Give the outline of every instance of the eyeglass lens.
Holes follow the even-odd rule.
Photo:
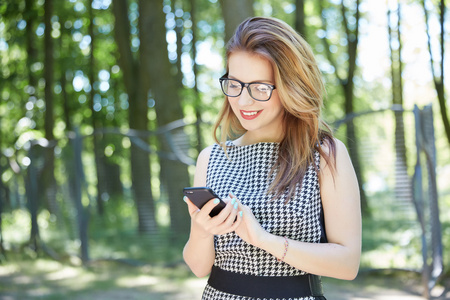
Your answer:
[[[250,96],[256,100],[262,101],[266,101],[270,99],[272,92],[272,88],[270,85],[262,83],[251,83],[247,86]],[[223,79],[221,82],[223,91],[226,95],[232,97],[236,97],[240,95],[244,86],[239,81],[231,79]]]

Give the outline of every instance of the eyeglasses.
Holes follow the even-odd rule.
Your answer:
[[[246,87],[250,96],[255,100],[260,101],[267,101],[271,98],[273,90],[277,87],[276,86],[265,83],[254,82],[250,83],[245,83],[240,81],[236,79],[231,79],[224,76],[219,79],[223,93],[227,96],[232,97],[236,97],[240,96],[244,87]]]

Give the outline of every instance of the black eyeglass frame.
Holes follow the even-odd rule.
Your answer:
[[[276,87],[277,86],[262,82],[255,82],[245,83],[239,80],[231,78],[225,77],[228,75],[226,74],[220,78],[219,79],[220,84],[222,91],[226,96],[231,97],[239,97],[242,93],[243,89],[246,88],[249,94],[254,100],[262,102],[265,102],[270,100],[274,89],[275,91]],[[253,84],[263,84],[269,87],[270,89],[270,94],[267,100],[260,100],[253,97],[250,87]],[[241,86],[241,90],[238,95],[234,95],[234,96],[227,94],[224,90],[223,84],[221,83],[225,80],[231,80],[239,82]]]

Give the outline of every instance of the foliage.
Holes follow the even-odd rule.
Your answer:
[[[183,240],[175,240],[170,230],[170,206],[162,188],[160,141],[154,133],[149,139],[151,183],[159,232],[151,237],[136,234],[137,222],[136,205],[133,198],[130,153],[133,138],[119,134],[102,134],[99,148],[104,164],[113,165],[108,175],[118,175],[121,194],[99,193],[93,133],[95,119],[101,129],[115,128],[120,132],[126,132],[133,116],[129,114],[130,99],[125,87],[123,70],[119,65],[120,53],[115,37],[117,30],[110,0],[71,0],[55,1],[55,14],[52,19],[52,36],[54,40],[55,84],[54,134],[57,140],[55,174],[58,185],[57,194],[59,211],[50,213],[47,202],[40,201],[38,223],[42,240],[61,257],[72,260],[79,252],[80,244],[71,184],[73,152],[71,136],[76,129],[86,136],[83,140],[83,156],[85,183],[81,201],[89,216],[90,250],[92,259],[130,259],[154,264],[179,261]],[[18,0],[0,3],[0,166],[1,236],[8,255],[13,256],[22,246],[28,257],[36,256],[28,245],[31,228],[27,194],[30,166],[36,166],[41,172],[45,165],[42,158],[30,161],[30,141],[44,138],[45,112],[43,69],[44,48],[43,1]],[[224,99],[217,82],[224,69],[224,22],[218,1],[163,0],[163,5],[170,74],[179,79],[177,90],[182,107],[185,123],[198,122],[196,112],[200,112],[202,124],[199,137],[193,125],[184,129],[190,147],[185,152],[194,160],[198,153],[197,145],[201,137],[205,144],[212,144],[211,126]],[[410,217],[398,221],[390,202],[395,196],[392,192],[392,168],[386,168],[386,160],[394,166],[392,129],[394,125],[388,114],[378,118],[367,117],[356,120],[358,144],[366,147],[361,155],[367,179],[364,185],[368,192],[374,217],[364,220],[363,267],[419,267],[418,257],[419,250],[417,225]],[[324,14],[329,23],[328,30],[322,30],[319,1],[305,1],[306,38],[316,54],[327,88],[323,118],[332,124],[344,117],[344,96],[336,76],[337,71],[328,60],[323,42],[325,38],[331,42],[330,50],[343,68],[348,60],[342,18],[337,1],[324,1]],[[391,87],[387,79],[388,70],[380,61],[380,76],[370,81],[365,76],[366,61],[361,58],[357,62],[354,109],[358,112],[390,107]],[[449,219],[447,209],[450,205],[447,178],[450,173],[448,163],[449,156],[448,145],[442,137],[445,129],[436,121],[439,185],[440,189],[444,244],[450,248]],[[293,25],[295,21],[295,6],[293,1],[256,0],[254,6],[257,15],[278,17]],[[129,45],[135,62],[140,56],[139,8],[137,0],[127,1],[131,38]],[[155,133],[158,129],[155,94],[149,91],[146,108],[149,130]],[[361,31],[367,33],[374,18],[367,6],[362,5]],[[413,174],[414,150],[413,132],[409,131],[407,140],[409,176]],[[373,191],[369,189],[378,180],[385,180],[390,187]],[[418,101],[433,101],[410,97],[405,104],[408,110]],[[96,211],[102,202],[106,208],[102,216]],[[415,123],[407,116],[406,127],[412,129]],[[343,128],[335,132],[338,138],[345,139]],[[93,21],[93,36],[88,32]],[[192,179],[194,167],[188,167]],[[92,83],[89,78],[92,72],[95,76]],[[385,51],[380,41],[379,52]],[[350,25],[355,23],[349,13]],[[425,95],[433,95],[428,88]],[[445,257],[446,267],[450,258]]]

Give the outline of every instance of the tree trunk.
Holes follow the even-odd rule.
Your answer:
[[[65,58],[61,60],[61,67],[62,65],[60,76],[61,89],[63,110],[64,121],[66,126],[66,131],[71,131],[73,130],[73,126],[71,120],[71,113],[69,95],[68,95],[66,86],[67,86],[66,72],[66,68],[65,59],[67,58]],[[61,44],[61,53],[66,50],[62,48],[62,42]],[[64,30],[61,32],[61,36],[62,35],[60,40],[62,40],[62,38]]]
[[[0,180],[0,264],[2,263],[4,258],[5,258],[5,250],[3,240],[2,221],[2,217],[4,206],[6,202],[8,191],[2,180]],[[4,172],[3,162],[1,162],[5,160],[0,160],[0,174],[3,174]],[[3,149],[2,140],[2,133],[0,130],[0,149]],[[0,127],[2,123],[2,120],[0,116]]]
[[[119,63],[123,73],[123,77],[129,100],[129,125],[131,129],[142,130],[148,130],[147,125],[147,93],[142,91],[141,80],[145,83],[144,78],[140,78],[139,68],[130,48],[130,26],[128,18],[128,8],[126,0],[113,0],[113,10],[115,18],[115,31],[116,39],[120,54]],[[150,181],[150,163],[149,154],[132,143],[131,148],[131,166],[133,190],[135,198],[138,216],[138,229],[140,233],[155,233],[157,229],[154,204]],[[140,19],[145,17],[141,15]]]
[[[347,9],[343,0],[341,1],[341,11],[346,31],[346,35],[348,46],[347,50],[349,59],[348,60],[348,67],[347,78],[341,83],[344,90],[345,100],[345,111],[347,115],[354,113],[354,105],[353,101],[354,97],[354,87],[353,80],[356,69],[357,47],[359,39],[359,27],[360,13],[359,8],[360,0],[356,1],[355,15],[356,23],[354,30],[350,29],[346,14]],[[357,175],[360,192],[361,202],[361,210],[364,215],[370,215],[370,211],[366,195],[363,186],[364,178],[359,156],[357,136],[355,130],[353,119],[347,125],[347,143],[350,149],[349,150],[352,161]]]
[[[194,89],[193,87],[195,97],[194,104],[197,122],[196,123],[197,150],[199,154],[203,148],[203,140],[201,132],[202,114],[201,108],[202,104],[201,95],[198,88],[198,77],[199,73],[198,66],[196,62],[197,51],[196,47],[197,37],[196,10],[196,0],[190,0],[190,9],[192,25],[192,48],[193,68],[194,78],[195,76]]]
[[[65,131],[73,131],[73,125],[71,119],[72,114],[69,96],[67,89],[68,82],[67,81],[66,73],[72,64],[72,59],[73,59],[70,55],[71,47],[63,42],[68,39],[72,39],[71,30],[66,28],[65,26],[60,26],[61,34],[59,40],[59,54],[60,52],[59,61],[59,71],[61,90],[63,115],[63,119],[65,124]],[[60,24],[65,24],[67,16],[60,14],[59,19]]]
[[[182,84],[183,76],[182,70],[181,57],[183,52],[182,50],[183,42],[182,44],[183,32],[184,24],[183,17],[178,17],[177,10],[180,9],[184,9],[178,5],[175,4],[182,4],[183,2],[184,1],[180,1],[176,2],[172,0],[171,2],[172,6],[172,11],[175,15],[175,20],[176,44],[177,46],[176,51],[177,55],[176,66],[177,70],[175,83],[176,81],[177,85],[177,89],[180,90],[183,88],[183,82]]]
[[[37,213],[38,207],[37,203],[39,199],[37,183],[32,180],[36,180],[33,156],[34,150],[32,146],[29,151],[29,155],[32,162],[28,168],[25,181],[28,208],[30,213],[31,228],[30,235],[30,240],[29,242],[36,251],[38,247],[39,231],[37,220]],[[32,66],[37,60],[37,52],[34,43],[34,26],[36,15],[36,11],[32,0],[26,0],[25,2],[24,17],[27,23],[25,32],[26,38],[27,62],[27,66]],[[31,97],[37,95],[37,81],[36,77],[29,67],[28,75],[29,95]]]
[[[241,22],[250,17],[254,16],[253,0],[220,0],[220,4],[222,9],[222,13],[225,24],[225,38],[224,36],[225,44],[232,37],[237,27]]]
[[[342,0],[340,7],[343,24],[347,41],[347,47],[348,63],[345,78],[341,77],[339,70],[342,69],[337,65],[336,60],[330,50],[330,46],[326,37],[322,39],[328,60],[332,64],[335,69],[335,74],[342,88],[344,97],[344,110],[346,115],[351,115],[354,111],[354,105],[353,101],[354,97],[354,86],[353,81],[356,68],[357,47],[359,38],[359,22],[360,16],[359,5],[360,1],[358,0],[356,2],[354,17],[356,21],[354,28],[350,28],[347,15],[347,8]],[[370,212],[365,192],[363,188],[363,175],[360,163],[356,131],[353,120],[353,118],[346,123],[346,139],[349,152],[356,174],[360,191],[362,213],[365,215],[370,215]],[[327,23],[323,11],[323,1],[321,0],[319,3],[320,12],[319,13],[322,19],[322,26],[324,31],[327,32]]]
[[[44,21],[45,25],[44,38],[44,68],[45,90],[45,102],[46,106],[45,113],[45,136],[48,141],[54,140],[53,127],[54,129],[54,122],[53,109],[54,105],[53,101],[54,69],[54,46],[53,39],[51,35],[52,27],[51,18],[53,15],[53,0],[45,0],[44,7]]]
[[[39,196],[38,185],[35,181],[37,178],[33,158],[34,150],[32,146],[29,151],[29,155],[32,162],[28,168],[27,173],[25,178],[26,182],[27,206],[29,210],[31,222],[30,243],[35,250],[38,248],[39,230],[37,221],[38,205]],[[30,66],[37,62],[37,52],[34,43],[34,25],[36,13],[32,0],[26,0],[25,5],[24,16],[27,23],[26,30],[27,66]],[[28,68],[28,84],[31,88],[28,90],[30,91],[29,96],[36,96],[37,88],[37,81],[36,77],[32,72],[30,68]]]
[[[45,26],[44,35],[44,56],[45,102],[45,122],[44,126],[45,132],[45,138],[50,142],[54,142],[54,136],[53,132],[54,126],[54,97],[53,93],[54,81],[54,43],[51,35],[52,27],[51,19],[53,15],[53,0],[45,0],[44,7],[44,22]],[[47,201],[49,211],[57,215],[56,190],[56,183],[54,175],[54,148],[51,146],[45,150],[45,168],[43,172],[44,188],[44,196]]]
[[[85,176],[83,168],[82,157],[82,138],[78,130],[76,130],[76,135],[72,142],[74,157],[73,161],[74,165],[74,173],[75,173],[73,186],[74,188],[74,202],[77,213],[78,236],[80,241],[80,252],[81,260],[85,266],[89,260],[89,235],[88,231],[90,216],[89,214],[90,210],[90,204],[88,204],[86,208],[83,204],[82,197],[83,186],[85,185]]]
[[[0,263],[2,263],[6,255],[3,240],[2,222],[3,206],[4,201],[3,198],[3,182],[0,182]],[[1,174],[3,174],[3,169],[1,165],[0,168]]]
[[[90,22],[89,23],[89,35],[91,38],[89,62],[89,81],[91,86],[90,95],[91,124],[94,131],[93,138],[94,162],[95,160],[97,183],[97,195],[96,199],[97,207],[97,213],[102,216],[104,211],[102,196],[106,192],[105,172],[103,163],[104,159],[104,155],[102,149],[103,134],[95,132],[100,128],[98,117],[99,117],[99,113],[94,108],[94,103],[95,91],[94,87],[95,83],[95,54],[94,54],[96,38],[94,32],[94,14],[92,6],[92,0],[90,0],[88,8]]]
[[[178,84],[170,71],[171,65],[168,59],[168,55],[166,39],[165,18],[163,11],[162,1],[157,0],[139,0],[140,18],[141,63],[142,69],[141,76],[146,82],[150,82],[152,93],[155,100],[155,107],[158,126],[160,127],[176,120],[183,118],[183,113],[177,87]],[[170,208],[171,226],[172,232],[176,235],[184,235],[188,233],[189,227],[189,215],[185,204],[181,199],[182,189],[190,184],[187,166],[179,162],[166,159],[160,158],[161,171],[160,175],[163,188],[167,193]],[[165,152],[174,152],[169,146],[166,139],[166,135],[159,135],[160,151]]]
[[[401,24],[401,9],[400,4],[398,4],[397,15],[397,23],[395,28],[391,23],[391,12],[389,8],[387,17],[388,21],[388,32],[391,66],[392,88],[392,103],[394,108],[399,109],[394,112],[395,116],[395,146],[396,158],[395,169],[396,187],[395,185],[396,198],[400,204],[407,204],[409,205],[412,200],[412,186],[407,171],[407,157],[405,139],[403,112],[403,95],[402,72],[403,66],[401,52],[402,54],[402,46],[400,26]],[[398,48],[394,47],[394,44],[399,44]]]
[[[448,116],[444,82],[445,82],[444,77],[445,43],[445,16],[446,8],[444,0],[440,0],[439,5],[439,20],[440,36],[439,40],[440,58],[440,68],[439,72],[436,72],[435,67],[435,61],[431,45],[431,40],[429,24],[429,13],[426,7],[426,0],[422,0],[425,18],[426,31],[428,40],[428,48],[430,56],[430,62],[433,78],[433,80],[437,94],[440,108],[442,122],[443,122],[445,132],[449,145],[450,143],[450,122]]]
[[[363,187],[364,178],[363,180],[362,168],[360,162],[358,141],[355,127],[353,118],[346,123],[346,143],[348,147],[349,154],[351,158],[354,169],[358,180],[358,184],[360,192],[361,206],[362,213],[367,216],[370,215],[370,212],[367,199]],[[341,84],[345,97],[345,101],[344,106],[346,115],[350,115],[354,113],[353,104],[354,95],[353,92],[354,88],[353,83],[353,76],[349,81]],[[353,63],[356,64],[356,61],[353,61]]]
[[[26,191],[28,203],[28,208],[30,213],[31,225],[30,239],[29,243],[33,250],[37,252],[39,248],[40,242],[39,226],[37,221],[39,204],[39,200],[38,193],[39,195],[38,181],[38,176],[35,164],[37,157],[35,154],[36,147],[40,146],[31,146],[28,154],[31,161],[31,163],[28,168],[26,176]]]
[[[37,56],[37,52],[34,43],[34,36],[35,38],[34,26],[37,13],[33,4],[35,2],[32,0],[26,0],[25,2],[24,17],[26,21],[26,33],[25,31],[26,39],[27,63],[28,67],[32,66],[38,60]],[[28,85],[33,89],[29,92],[29,96],[36,96],[37,79],[33,72],[28,68],[29,72],[28,73]]]
[[[305,0],[296,0],[296,12],[295,27],[296,31],[302,35],[304,37],[306,37],[305,26],[305,13],[304,8]]]

